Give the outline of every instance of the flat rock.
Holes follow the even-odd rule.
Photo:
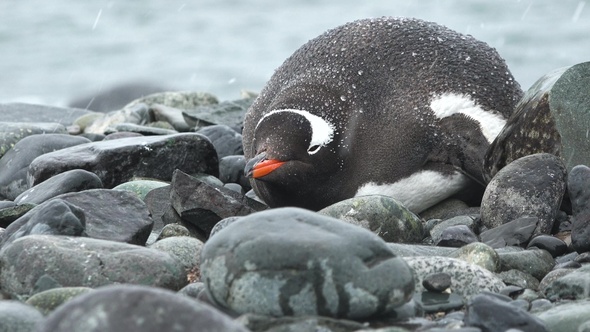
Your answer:
[[[136,331],[151,332],[170,331],[172,327],[177,331],[245,332],[249,330],[208,305],[196,300],[165,290],[149,287],[134,285],[117,285],[113,286],[102,287],[90,293],[79,296],[61,306],[48,316],[39,326],[38,332],[55,332],[78,331],[97,332],[108,331],[117,332]]]
[[[24,301],[31,296],[37,282],[42,278],[49,278],[62,287],[94,287],[118,283],[140,284],[178,290],[187,284],[186,275],[180,263],[168,254],[161,251],[124,243],[81,237],[74,237],[43,235],[30,235],[16,240],[0,249],[0,286],[1,290]]]
[[[468,303],[464,319],[464,323],[468,326],[478,327],[483,331],[507,331],[513,328],[523,332],[540,332],[549,331],[542,320],[524,310],[513,305],[494,296],[487,294],[479,294],[470,299]]]
[[[438,256],[418,256],[414,257],[405,257],[403,258],[414,272],[416,276],[416,291],[420,292],[425,290],[422,284],[423,280],[428,276],[434,273],[445,273],[451,276],[451,292],[462,296],[468,298],[485,290],[493,292],[499,292],[505,285],[502,280],[491,272],[479,266],[458,259]]]
[[[562,240],[556,237],[548,235],[539,235],[531,240],[528,244],[527,249],[534,247],[548,251],[554,258],[564,255],[568,252],[568,247],[566,243]]]
[[[98,175],[106,188],[112,188],[135,177],[151,178],[170,182],[174,170],[179,169],[191,174],[206,173],[218,176],[218,162],[216,153],[210,141],[201,135],[189,133],[170,135],[142,137],[133,137],[107,141],[93,142],[72,147],[45,154],[37,158],[29,165],[28,185],[35,185],[46,180],[52,176],[76,168],[88,170]]]
[[[378,235],[387,242],[404,243],[420,243],[424,237],[422,223],[421,219],[406,208],[400,203],[391,197],[379,195],[368,195],[355,197],[333,204],[319,211],[320,214],[336,218],[351,224],[362,227]]]
[[[590,126],[590,103],[585,89],[590,83],[590,62],[585,62],[568,67],[558,69],[539,79],[525,94],[506,123],[505,127],[488,149],[484,162],[484,176],[488,182],[501,169],[512,162],[527,155],[542,153],[549,153],[560,157],[563,161],[568,172],[576,165],[590,165],[590,139],[586,132]]]
[[[566,182],[565,168],[560,158],[550,154],[545,153],[526,156],[516,160],[503,168],[497,173],[487,186],[482,199],[481,208],[481,218],[484,225],[490,229],[522,217],[538,217],[538,225],[535,234],[550,234],[552,229],[555,218],[565,192]]]
[[[45,134],[37,133],[23,138],[16,142],[4,155],[0,158],[0,196],[12,200],[30,187],[27,181],[27,174],[30,163],[39,156],[46,153],[81,144],[91,142],[87,138],[62,134],[57,134],[49,133]]]
[[[0,302],[0,331],[13,332],[27,332],[34,331],[35,325],[43,320],[43,314],[31,306],[15,300],[4,300]]]
[[[14,202],[18,204],[40,204],[58,195],[73,192],[77,192],[92,189],[98,189],[103,188],[102,182],[96,174],[82,169],[74,169],[56,175],[41,183],[28,189],[15,198]]]
[[[395,257],[384,241],[372,232],[314,212],[296,208],[280,208],[256,213],[241,218],[220,231],[206,242],[201,253],[201,268],[202,278],[213,300],[219,305],[239,313],[253,313],[276,316],[293,316],[316,315],[340,318],[359,319],[391,312],[411,299],[414,288],[412,272],[402,259]]]
[[[151,232],[154,223],[149,215],[149,211],[144,203],[132,193],[126,191],[103,189],[91,189],[86,191],[63,194],[55,198],[66,202],[71,205],[75,206],[83,212],[86,225],[86,234],[91,238],[101,239],[140,245],[144,245]]]
[[[500,248],[508,246],[523,246],[527,244],[532,237],[534,232],[537,228],[538,224],[538,217],[521,217],[503,224],[494,228],[485,231],[480,234],[480,238],[482,242],[494,248]]]
[[[471,243],[477,242],[479,241],[477,237],[469,227],[465,225],[453,225],[455,226],[450,226],[444,229],[438,239],[433,239],[435,245],[440,246],[451,247],[455,247],[459,248]]]
[[[154,104],[149,107],[149,112],[150,118],[156,121],[164,121],[168,123],[176,130],[180,132],[188,132],[191,128],[184,119],[183,114],[183,110],[158,104]]]

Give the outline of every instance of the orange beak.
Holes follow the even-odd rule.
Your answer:
[[[275,159],[266,159],[266,153],[263,152],[250,160],[247,164],[245,169],[245,173],[247,177],[251,177],[257,179],[263,177],[267,175],[281,166],[286,162]]]

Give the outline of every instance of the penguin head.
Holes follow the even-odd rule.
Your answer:
[[[282,206],[295,201],[301,202],[294,205],[314,209],[317,202],[307,202],[307,195],[315,189],[317,183],[327,181],[327,175],[333,172],[339,165],[336,144],[338,134],[333,124],[329,121],[304,110],[289,109],[273,110],[264,115],[258,122],[255,128],[252,149],[253,157],[247,163],[245,171],[258,195],[270,206]],[[300,200],[293,200],[294,196]]]

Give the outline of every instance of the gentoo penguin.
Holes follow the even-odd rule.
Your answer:
[[[503,60],[494,49],[470,36],[460,34],[440,25],[416,19],[398,18],[360,19],[328,31],[303,45],[278,68],[246,114],[243,129],[243,143],[247,165],[245,170],[257,195],[271,207],[294,206],[317,210],[344,199],[360,195],[375,194],[389,195],[397,199],[413,212],[418,213],[474,184],[483,185],[481,166],[487,146],[499,133],[522,93]]]

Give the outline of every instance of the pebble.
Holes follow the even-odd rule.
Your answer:
[[[471,243],[478,242],[478,238],[468,226],[464,225],[456,225],[445,228],[438,239],[433,239],[435,245],[438,246],[451,247],[455,247],[459,248]]]
[[[424,236],[422,222],[420,218],[406,208],[400,203],[394,199],[388,196],[376,195],[368,195],[350,198],[331,205],[319,211],[318,213],[335,218],[339,219],[348,223],[362,227],[378,235],[387,242],[404,243],[417,243],[421,242]]]
[[[253,313],[276,316],[288,316],[319,315],[338,318],[361,319],[377,315],[387,314],[410,300],[414,290],[414,282],[410,268],[402,259],[395,257],[381,238],[369,231],[320,214],[297,208],[277,208],[243,217],[224,228],[206,242],[201,253],[201,267],[202,279],[215,303],[239,313]]]
[[[531,249],[527,250],[507,251],[500,251],[498,252],[500,259],[500,271],[506,271],[514,269],[527,273],[531,275],[538,280],[541,280],[552,269],[555,264],[555,262],[553,258],[547,251],[538,249]]]
[[[563,241],[555,237],[547,235],[540,235],[533,238],[527,245],[527,249],[534,247],[548,251],[554,258],[566,254],[568,250],[567,244]]]
[[[433,273],[425,276],[422,282],[422,284],[426,290],[434,292],[438,292],[440,293],[451,287],[451,277],[448,273],[442,272],[437,273]]]

